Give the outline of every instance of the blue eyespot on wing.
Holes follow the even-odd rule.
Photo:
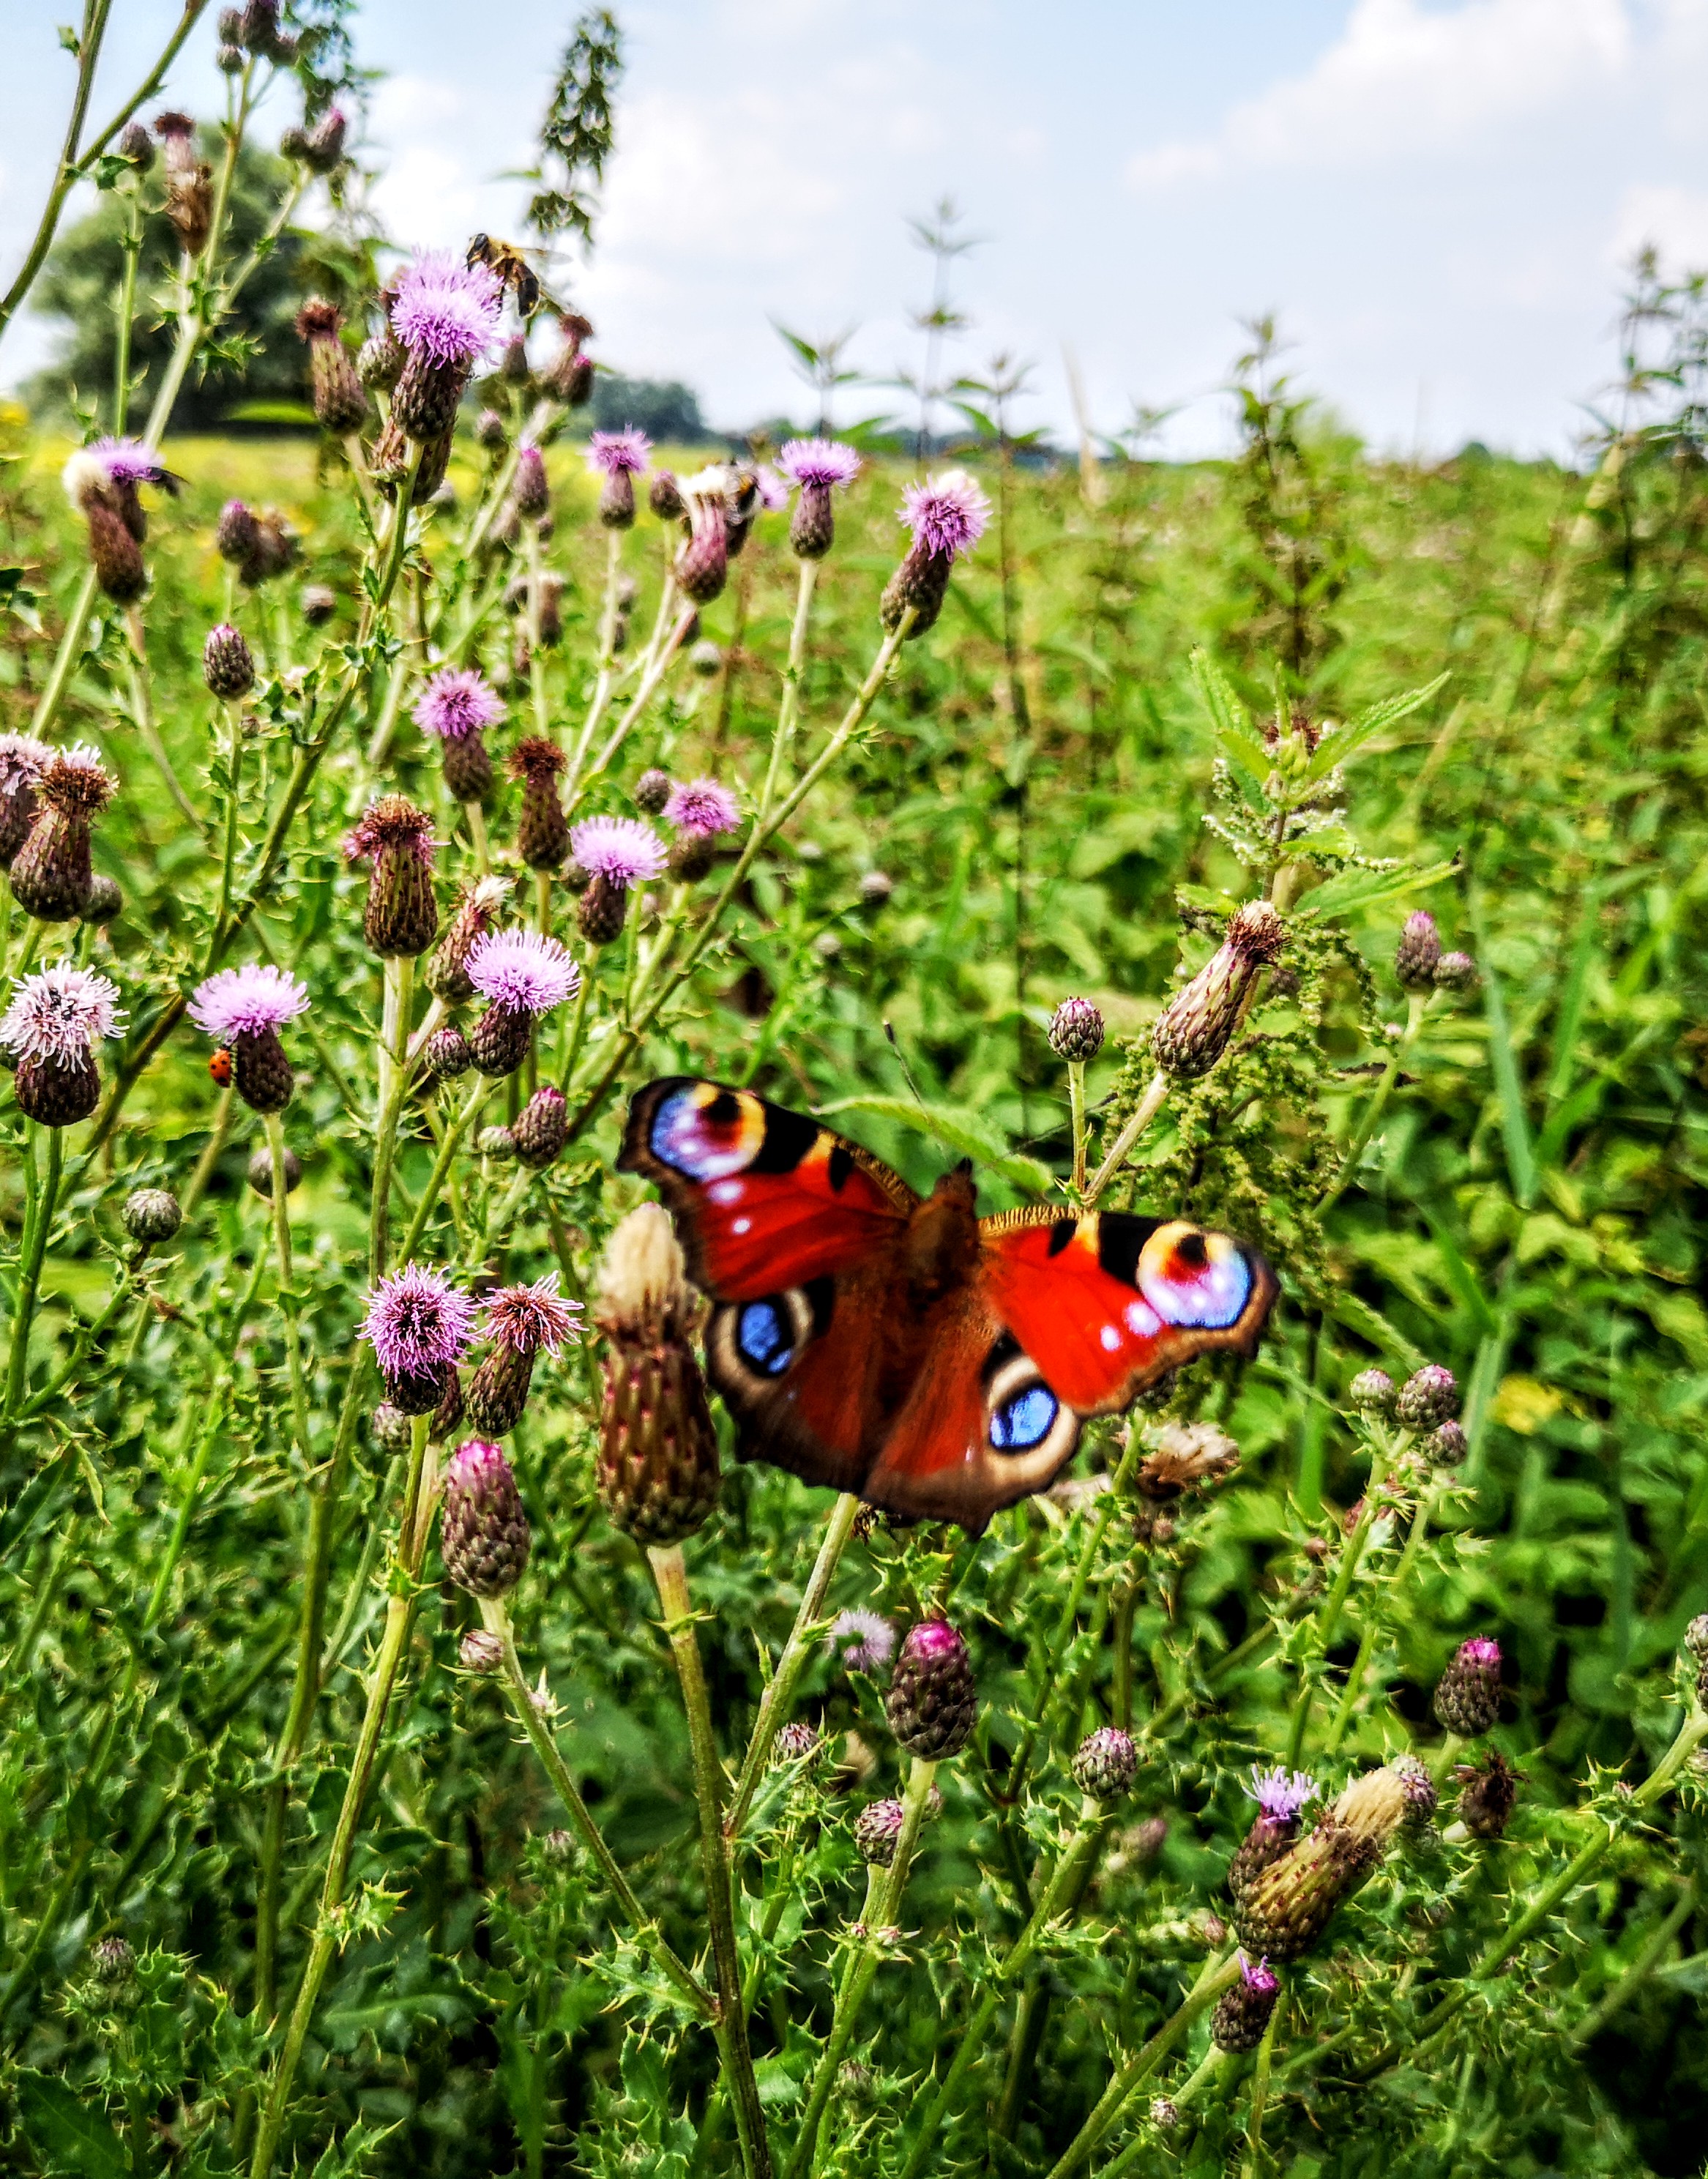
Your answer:
[[[1009,1397],[991,1412],[988,1436],[993,1449],[1004,1453],[1031,1451],[1046,1440],[1060,1411],[1060,1403],[1046,1386],[1035,1382]]]
[[[793,1359],[794,1348],[791,1331],[776,1302],[767,1299],[742,1305],[737,1316],[735,1336],[739,1353],[754,1369],[770,1378],[783,1375]]]

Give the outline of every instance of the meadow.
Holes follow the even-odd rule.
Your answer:
[[[3,909],[9,1000],[51,963],[111,980],[122,1020],[82,996],[101,1099],[67,1122],[19,1039],[0,1136],[8,1365],[0,1465],[0,2165],[24,2174],[920,2173],[1686,2173],[1701,2168],[1708,1569],[1704,672],[1708,625],[1698,296],[1642,267],[1611,421],[1591,418],[1582,464],[1378,457],[1304,398],[1266,335],[1232,372],[1243,452],[1222,464],[1042,458],[979,425],[924,464],[869,447],[851,483],[781,490],[788,449],[641,449],[589,466],[574,321],[481,354],[454,437],[391,430],[410,397],[372,296],[352,296],[316,371],[363,411],[316,436],[172,436],[125,463],[15,409],[0,424],[4,730],[51,744],[0,782],[36,793]],[[1262,1250],[1280,1293],[1253,1353],[1204,1353],[1098,1419],[1059,1482],[967,1527],[866,1509],[737,1452],[737,1417],[700,1391],[698,1302],[623,1299],[648,1179],[618,1165],[630,1100],[673,1074],[747,1088],[853,1137],[922,1192],[968,1157],[983,1214],[1037,1202],[1187,1220]],[[409,1266],[489,1312],[423,1394],[374,1304]],[[492,927],[560,979],[504,1065],[467,941]],[[489,781],[415,714],[442,673],[476,673],[492,711]],[[302,989],[259,1030],[206,994],[227,970]],[[974,520],[964,552],[897,519],[925,478]],[[52,782],[104,771],[86,869]],[[1255,901],[1276,944],[1228,966]],[[901,1636],[952,1623],[952,1670]],[[828,550],[802,520],[810,488],[835,515]]]

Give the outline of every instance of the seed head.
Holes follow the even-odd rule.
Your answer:
[[[1455,1765],[1456,1775],[1460,1781],[1459,1814],[1467,1829],[1475,1836],[1491,1841],[1502,1836],[1513,1809],[1523,1775],[1512,1768],[1497,1751],[1490,1750],[1480,1765]]]
[[[39,800],[61,814],[90,820],[104,808],[116,790],[116,782],[102,766],[96,749],[85,743],[53,751],[36,780],[36,789]]]
[[[1178,1079],[1194,1079],[1210,1071],[1226,1050],[1255,994],[1257,975],[1277,958],[1287,941],[1285,925],[1268,901],[1258,900],[1246,903],[1231,918],[1223,942],[1205,967],[1178,993],[1159,1018],[1152,1033],[1152,1048],[1159,1068]]]

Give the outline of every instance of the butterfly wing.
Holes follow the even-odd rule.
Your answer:
[[[1124,1410],[1140,1391],[1200,1353],[1218,1351],[1254,1352],[1277,1291],[1273,1272],[1260,1256],[1234,1238],[1179,1221],[1154,1221],[1113,1214],[1060,1215],[1040,1210],[981,1221],[982,1257],[972,1286],[934,1314],[916,1378],[879,1452],[863,1495],[903,1514],[953,1519],[976,1534],[996,1511],[1048,1486],[1075,1450],[1086,1417]]]
[[[881,1161],[819,1124],[744,1090],[681,1076],[650,1084],[632,1103],[619,1167],[654,1179],[674,1218],[692,1278],[715,1302],[706,1335],[707,1370],[738,1424],[741,1457],[765,1459],[815,1483],[859,1490],[882,1437],[898,1386],[907,1380],[916,1328],[898,1320],[892,1298],[896,1255],[919,1197]]]

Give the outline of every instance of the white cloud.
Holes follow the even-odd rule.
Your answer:
[[[1633,36],[1623,0],[1471,0],[1449,11],[1425,8],[1419,0],[1357,0],[1342,36],[1304,74],[1278,82],[1233,109],[1211,136],[1164,145],[1138,155],[1128,164],[1128,179],[1139,188],[1156,189],[1254,167],[1370,163],[1415,152],[1445,149],[1547,107],[1624,70]]]
[[[1668,271],[1708,267],[1708,192],[1668,185],[1632,184],[1623,193],[1614,222],[1610,258],[1615,266],[1623,268],[1639,249],[1653,244]]]

